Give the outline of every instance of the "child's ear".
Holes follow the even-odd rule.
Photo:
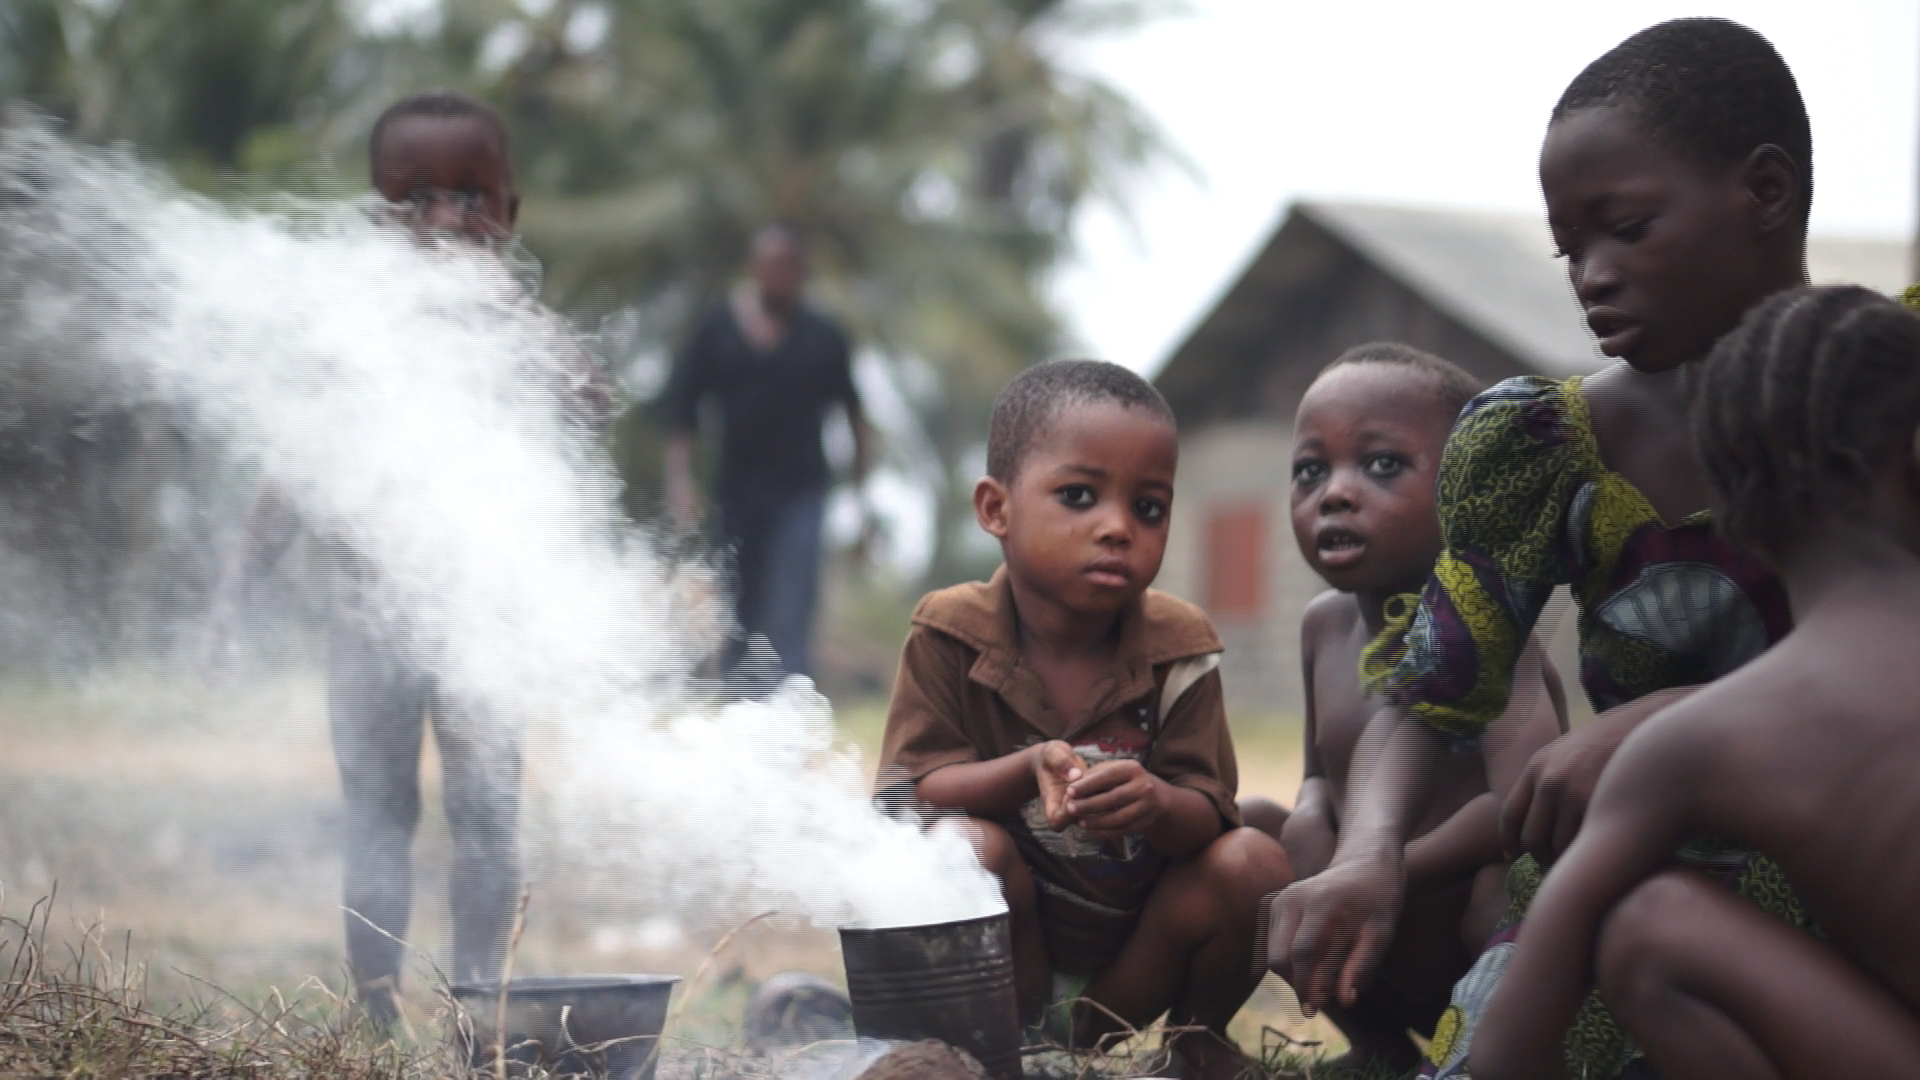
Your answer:
[[[978,524],[984,531],[998,539],[1004,539],[1008,532],[1008,509],[1010,494],[1006,486],[991,475],[978,480],[974,493],[974,505]]]
[[[1756,223],[1763,232],[1771,232],[1783,227],[1798,224],[1801,219],[1800,199],[1804,188],[1801,178],[1803,165],[1795,162],[1782,148],[1772,144],[1762,144],[1750,154],[1743,170],[1743,180],[1754,208]]]

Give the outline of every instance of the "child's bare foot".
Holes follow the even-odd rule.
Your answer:
[[[1180,1073],[1182,1080],[1259,1080],[1264,1074],[1259,1064],[1240,1051],[1231,1041],[1210,1030],[1187,1031],[1170,1039],[1169,1046],[1183,1066]]]

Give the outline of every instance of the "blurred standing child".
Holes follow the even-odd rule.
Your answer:
[[[1387,609],[1406,610],[1425,581],[1441,548],[1435,497],[1440,458],[1455,415],[1484,387],[1456,365],[1405,345],[1378,343],[1355,347],[1332,362],[1303,396],[1296,417],[1292,477],[1293,527],[1302,555],[1332,588],[1308,605],[1300,631],[1305,693],[1305,775],[1296,807],[1289,816],[1264,798],[1241,801],[1249,824],[1264,825],[1284,844],[1297,877],[1308,878],[1329,865],[1338,840],[1347,786],[1365,728],[1382,701],[1361,685],[1361,651],[1385,626]],[[1564,691],[1537,641],[1530,641],[1518,664],[1512,700],[1475,747],[1440,758],[1432,794],[1406,849],[1407,898],[1386,957],[1353,1004],[1326,1009],[1353,1047],[1346,1062],[1362,1069],[1413,1070],[1421,1058],[1408,1029],[1430,1038],[1457,982],[1504,912],[1506,860],[1501,843],[1498,802],[1535,752],[1565,731]]]
[[[1027,369],[1002,392],[991,415],[987,475],[975,488],[976,519],[1001,544],[1005,564],[991,579],[930,593],[917,607],[891,702],[882,757],[882,794],[913,794],[923,806],[969,815],[984,865],[999,878],[1011,912],[1018,998],[1029,1023],[1043,1015],[1051,1036],[1083,1047],[1121,1022],[1143,1028],[1164,1012],[1172,1024],[1202,1028],[1172,1040],[1193,1077],[1228,1080],[1252,1064],[1226,1040],[1225,1027],[1259,982],[1252,951],[1259,900],[1291,879],[1284,850],[1270,836],[1237,825],[1235,760],[1216,671],[1220,643],[1199,609],[1148,588],[1160,569],[1173,501],[1177,443],[1171,411],[1151,385],[1118,365],[1060,360]]]
[[[455,981],[498,977],[522,884],[518,832],[521,778],[521,733],[517,721],[452,698],[413,649],[406,632],[367,603],[377,572],[370,562],[334,537],[319,540],[331,588],[328,679],[329,723],[345,802],[345,918],[348,959],[359,1002],[382,1027],[396,1019],[404,939],[412,907],[411,846],[420,814],[420,754],[425,723],[430,718],[441,764],[444,804],[454,848],[450,886]],[[446,241],[494,250],[511,239],[518,208],[506,128],[493,109],[466,94],[437,89],[408,96],[390,106],[374,124],[369,143],[372,182],[403,225],[425,242]],[[300,531],[295,509],[269,489],[256,507],[244,579],[254,577],[282,555]],[[576,418],[595,427],[604,422],[611,398],[590,361],[573,347],[556,317],[548,313],[561,346],[575,353],[577,374],[562,392]]]

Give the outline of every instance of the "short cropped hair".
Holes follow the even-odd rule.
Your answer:
[[[481,124],[497,142],[503,161],[511,167],[510,142],[506,125],[500,116],[493,108],[474,96],[452,89],[430,89],[405,96],[387,107],[376,120],[369,135],[368,147],[370,164],[377,169],[380,157],[383,137],[388,127],[396,121],[413,118],[444,119],[469,119]]]
[[[1810,525],[1836,514],[1857,511],[1867,503],[1875,476],[1895,455],[1906,453],[1920,420],[1920,315],[1869,289],[1849,286],[1792,289],[1757,306],[1708,354],[1693,389],[1692,428],[1719,507],[1718,528],[1731,543],[1776,564]]]
[[[1812,136],[1807,110],[1793,74],[1776,49],[1763,36],[1740,24],[1717,18],[1685,18],[1665,22],[1640,31],[1591,63],[1570,83],[1552,111],[1553,120],[1589,106],[1616,105],[1630,109],[1655,137],[1677,152],[1703,163],[1730,164],[1745,160],[1759,145],[1774,144],[1786,153],[1801,172],[1802,223],[1813,202]]]
[[[1321,369],[1321,376],[1340,368],[1362,364],[1387,364],[1407,368],[1428,382],[1439,406],[1447,411],[1450,417],[1457,417],[1469,402],[1485,390],[1486,384],[1452,362],[1404,343],[1392,342],[1374,342],[1352,347]]]
[[[1175,427],[1173,412],[1159,392],[1147,381],[1124,367],[1103,361],[1070,359],[1043,362],[1025,370],[1004,388],[994,402],[989,425],[987,465],[989,475],[1003,483],[1011,483],[1048,423],[1067,407],[1102,402],[1145,411]]]

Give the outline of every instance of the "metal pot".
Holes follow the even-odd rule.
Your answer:
[[[841,929],[840,936],[855,1029],[864,1038],[908,1041],[936,1039],[969,1052],[994,1080],[1021,1080],[1022,1033],[1018,1017],[1008,914],[948,923],[878,929]]]
[[[638,974],[529,977],[514,979],[507,985],[504,1044],[510,1064],[539,1066],[553,1074],[607,1077],[611,1080],[651,1080],[657,1055],[654,1051],[663,1028],[676,976]],[[462,1033],[470,1040],[467,1052],[475,1066],[490,1065],[500,1040],[496,1026],[500,1014],[498,982],[454,984],[450,991],[468,1019]]]

